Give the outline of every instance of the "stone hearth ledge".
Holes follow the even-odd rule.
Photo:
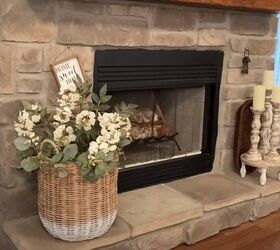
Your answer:
[[[258,176],[252,175],[242,180],[237,174],[227,175],[208,173],[168,183],[119,194],[119,209],[116,221],[107,233],[96,239],[81,242],[71,243],[56,239],[49,235],[40,223],[38,216],[35,216],[8,221],[4,224],[4,230],[17,250],[46,250],[50,249],[63,250],[88,250],[102,247],[106,249],[151,249],[155,246],[154,241],[159,242],[161,250],[168,249],[184,242],[190,244],[210,236],[226,228],[236,226],[244,222],[264,216],[280,208],[280,203],[279,199],[280,187],[275,181],[269,179],[265,187],[259,187],[258,182]],[[178,236],[170,243],[166,243],[164,235]],[[268,203],[269,209],[262,209],[265,205],[264,201]],[[151,245],[149,248],[147,241]]]

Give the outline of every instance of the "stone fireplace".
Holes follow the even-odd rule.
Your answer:
[[[2,231],[2,224],[7,220],[24,217],[36,214],[36,176],[31,174],[26,176],[17,170],[18,158],[12,143],[14,135],[13,124],[20,106],[20,100],[26,99],[39,101],[45,105],[52,106],[56,103],[57,86],[50,70],[50,64],[73,55],[79,56],[83,68],[88,79],[95,82],[94,57],[101,51],[125,49],[143,49],[151,51],[181,51],[186,54],[190,51],[204,52],[218,51],[224,54],[221,75],[219,91],[212,96],[218,106],[216,124],[217,134],[210,138],[209,146],[213,155],[203,161],[207,162],[204,171],[226,175],[236,170],[233,161],[233,142],[236,111],[244,101],[251,97],[253,85],[262,83],[263,69],[274,69],[272,55],[275,49],[275,40],[277,21],[276,14],[203,8],[137,1],[93,1],[15,0],[11,1],[3,0],[0,11],[0,108],[1,112],[0,131],[1,144],[0,179],[1,193],[0,220],[0,245],[9,250],[7,241]],[[194,140],[198,145],[185,144],[189,135],[195,133],[181,133],[187,136],[178,139],[179,145],[187,148],[183,153],[192,155],[191,159],[198,157],[196,153],[205,147],[199,126]],[[175,98],[185,100],[187,96],[205,96],[207,88],[205,84],[199,93],[197,86],[191,86],[188,93],[178,92],[172,94],[168,91],[161,93],[160,98],[172,102]],[[251,61],[248,75],[241,75],[242,60],[244,48],[249,48]],[[164,169],[161,175],[168,174],[164,181],[195,174],[195,173],[176,175],[181,172],[180,168],[171,175]],[[174,144],[167,146],[174,152],[170,157],[170,150],[164,153],[163,159],[173,157],[179,154]],[[193,98],[192,104],[182,105],[187,112],[188,106],[205,104],[205,100]],[[156,156],[145,160],[150,161],[160,160],[162,153],[154,149]],[[169,111],[162,105],[166,117],[174,115],[174,110]],[[124,175],[120,178],[127,182],[131,175]],[[209,107],[204,105],[203,111],[198,112],[196,119]],[[154,95],[146,89],[145,96]],[[138,163],[128,159],[133,166]],[[199,167],[195,161],[193,168]],[[151,181],[151,185],[161,181]],[[141,170],[135,175],[141,176]],[[129,168],[123,172],[129,173]],[[115,88],[111,92],[117,92]],[[172,123],[176,131],[176,125]],[[216,143],[211,142],[212,138]]]

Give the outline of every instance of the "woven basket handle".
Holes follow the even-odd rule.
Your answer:
[[[55,142],[49,139],[45,139],[41,142],[40,146],[40,150],[38,155],[40,155],[38,156],[42,155],[42,152],[44,145],[49,144],[52,146],[55,151],[56,154],[58,154],[60,149],[58,145],[55,144]]]

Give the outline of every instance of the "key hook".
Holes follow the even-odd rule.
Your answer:
[[[244,51],[244,57],[249,57],[250,55],[250,53],[249,48],[245,48]]]

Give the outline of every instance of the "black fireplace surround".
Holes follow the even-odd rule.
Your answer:
[[[162,183],[185,177],[191,176],[211,171],[213,165],[217,132],[218,113],[219,103],[219,94],[224,52],[216,50],[206,51],[182,50],[156,50],[134,49],[111,49],[109,50],[97,50],[95,53],[94,76],[94,91],[99,90],[106,82],[107,84],[109,93],[120,91],[151,90],[179,88],[190,88],[205,87],[205,100],[203,124],[202,147],[201,154],[146,164],[135,167],[121,169],[119,175],[119,191],[122,192],[155,184]]]

